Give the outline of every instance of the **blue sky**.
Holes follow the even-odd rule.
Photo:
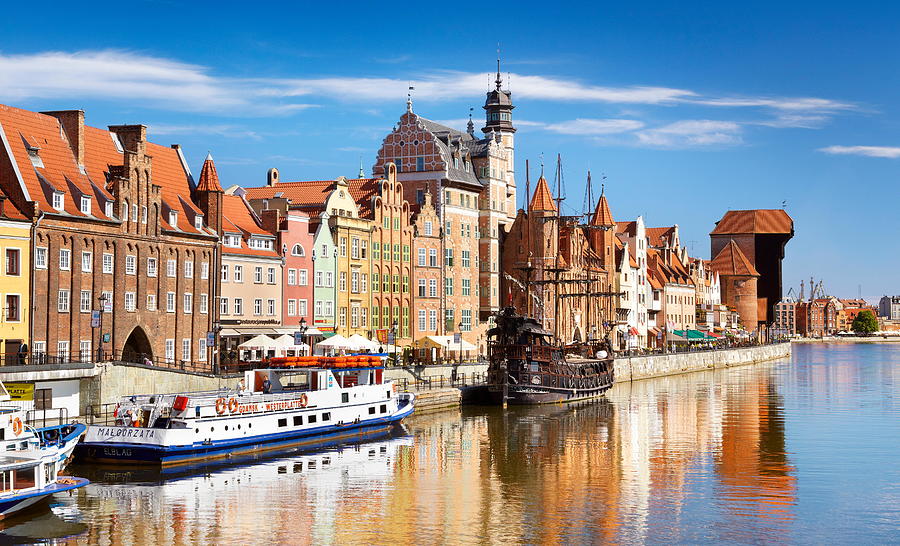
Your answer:
[[[784,275],[786,289],[813,275],[838,297],[856,297],[859,284],[866,299],[900,291],[900,223],[895,212],[898,202],[900,61],[900,6],[888,3],[746,3],[739,6],[601,2],[589,7],[560,3],[398,4],[387,12],[384,4],[267,3],[253,10],[236,3],[137,2],[127,4],[94,2],[33,5],[20,3],[6,6],[0,29],[0,102],[36,110],[84,108],[90,125],[145,123],[156,143],[180,143],[197,172],[207,151],[213,152],[223,184],[261,185],[268,167],[278,167],[286,180],[356,176],[361,158],[368,171],[383,138],[403,111],[409,81],[414,85],[415,110],[423,116],[463,127],[471,106],[478,121],[499,41],[516,108],[518,181],[524,189],[524,160],[530,159],[535,174],[542,153],[550,165],[558,152],[563,156],[569,211],[581,211],[586,170],[605,176],[614,216],[625,221],[643,213],[650,226],[678,223],[695,256],[708,257],[708,232],[728,208],[786,208],[795,220],[796,237],[787,246]]]

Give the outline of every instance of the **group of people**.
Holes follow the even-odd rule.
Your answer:
[[[272,385],[267,374],[263,374],[262,378],[263,380],[261,385],[263,394],[269,394],[271,391]],[[239,395],[243,395],[252,393],[247,388],[246,382],[244,378],[241,378],[238,383],[236,389]]]

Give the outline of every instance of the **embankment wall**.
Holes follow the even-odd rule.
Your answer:
[[[617,383],[703,370],[753,364],[791,356],[791,343],[781,343],[769,345],[736,348],[724,350],[619,358],[615,361],[615,379]]]

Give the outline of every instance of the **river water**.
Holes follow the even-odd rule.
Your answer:
[[[9,523],[1,539],[26,542],[42,539],[98,544],[235,543],[345,544],[590,543],[641,543],[778,542],[812,544],[900,542],[900,344],[796,344],[791,360],[620,384],[599,401],[577,405],[500,409],[471,407],[410,419],[403,435],[316,453],[294,453],[248,463],[171,474],[71,467],[72,473],[84,473],[95,482],[69,496],[57,495],[49,512],[25,523]]]

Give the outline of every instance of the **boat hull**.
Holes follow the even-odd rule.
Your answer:
[[[144,443],[127,443],[82,441],[76,448],[76,455],[80,461],[135,465],[184,465],[250,454],[281,450],[298,447],[313,448],[346,441],[363,439],[388,433],[413,411],[412,404],[391,416],[342,425],[335,425],[319,428],[192,444],[188,446],[173,446]]]
[[[66,477],[60,476],[58,481],[51,485],[38,490],[18,495],[7,497],[0,499],[0,519],[5,519],[29,509],[33,508],[53,494],[74,489],[85,486],[90,482],[86,479],[71,477]]]
[[[506,400],[507,404],[518,405],[548,404],[569,402],[594,398],[601,396],[612,386],[608,384],[592,389],[567,389],[537,388],[528,386],[522,387],[510,385],[508,387]],[[492,402],[498,404],[503,404],[503,397],[502,386],[490,386],[489,390]]]

